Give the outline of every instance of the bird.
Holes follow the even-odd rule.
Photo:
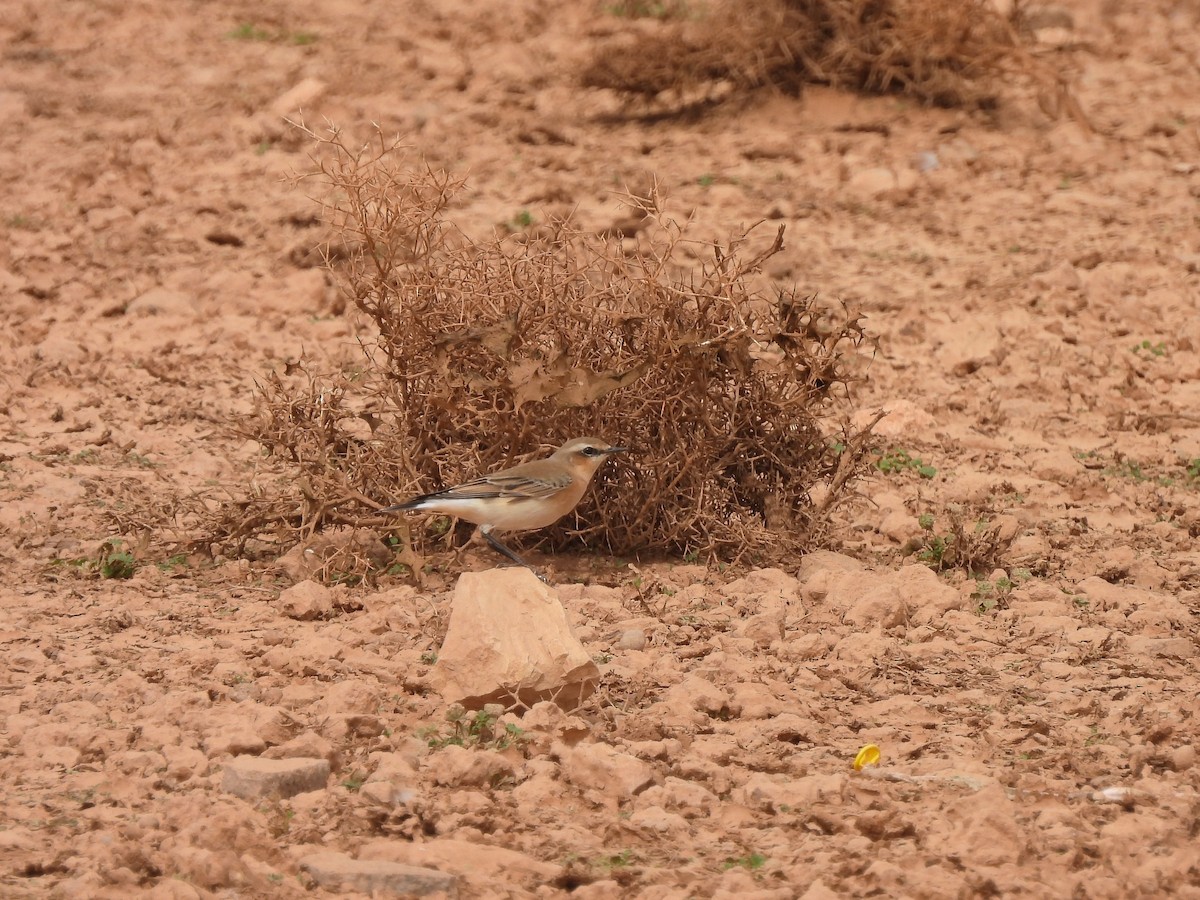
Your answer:
[[[492,548],[510,560],[535,572],[532,566],[499,540],[494,532],[535,530],[549,526],[574,509],[582,498],[592,478],[610,455],[628,452],[628,448],[616,446],[596,437],[579,437],[567,441],[550,456],[494,472],[452,487],[418,496],[378,511],[383,514],[405,511],[423,511],[456,517],[478,525],[480,533]]]

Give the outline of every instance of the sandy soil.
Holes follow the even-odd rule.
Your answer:
[[[1096,133],[1045,115],[1032,88],[1016,85],[993,115],[924,109],[899,98],[864,99],[826,90],[732,106],[700,121],[620,122],[615,97],[577,88],[571,74],[592,46],[638,26],[592,5],[429,3],[48,2],[11,3],[0,25],[0,178],[5,194],[0,249],[0,563],[0,893],[7,897],[272,897],[325,892],[302,865],[320,851],[420,863],[457,875],[460,896],[894,896],[1200,897],[1200,671],[1200,464],[1200,11],[1195,4],[1074,2],[1045,19],[1038,51],[1071,67]],[[253,407],[253,381],[306,353],[333,363],[354,357],[353,331],[326,273],[303,262],[323,233],[313,204],[284,177],[306,163],[306,142],[281,120],[300,109],[366,137],[374,121],[469,181],[455,214],[468,231],[570,209],[599,228],[622,215],[611,191],[656,172],[706,235],[763,219],[787,225],[787,248],[764,273],[860,306],[879,345],[855,408],[892,410],[879,428],[891,444],[937,470],[879,473],[845,529],[844,556],[816,555],[784,569],[734,574],[670,564],[562,591],[580,634],[604,671],[601,692],[572,719],[530,713],[515,746],[430,749],[428,728],[445,735],[444,704],[422,689],[448,604],[446,590],[420,593],[400,582],[342,590],[327,617],[295,621],[275,605],[287,579],[243,560],[156,559],[148,547],[132,580],[100,579],[87,570],[126,505],[183,490],[247,490],[262,460],[224,426]],[[1017,533],[990,591],[953,572],[936,577],[902,548],[959,506]],[[235,753],[328,758],[328,786],[281,801],[246,801],[222,789],[223,769]],[[882,748],[882,766],[856,774],[850,761],[869,742]]]

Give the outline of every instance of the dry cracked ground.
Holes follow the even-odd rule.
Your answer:
[[[581,88],[575,74],[592,47],[653,23],[614,15],[600,3],[285,3],[11,0],[0,23],[0,179],[5,193],[0,248],[0,893],[6,897],[197,898],[446,894],[468,897],[1200,897],[1200,620],[1200,6],[1080,0],[1042,9],[1032,51],[1067,72],[1091,126],[1046,115],[1034,85],[1014,80],[993,112],[952,111],[813,88],[800,98],[766,95],[690,119],[628,120],[613,95]],[[569,715],[549,704],[496,720],[451,720],[427,680],[445,628],[453,581],[419,590],[400,579],[321,593],[311,610],[278,600],[291,581],[275,567],[233,559],[165,558],[126,537],[140,564],[130,579],[102,578],[94,563],[126,504],[191,491],[246,493],[269,464],[226,426],[253,409],[255,382],[304,354],[334,365],[354,358],[359,327],[308,250],[324,236],[317,208],[286,176],[306,166],[308,142],[283,120],[299,114],[367,137],[374,122],[468,182],[452,213],[464,230],[479,234],[572,209],[583,225],[604,229],[623,214],[612,192],[656,174],[705,236],[764,219],[786,226],[786,248],[762,274],[861,308],[876,345],[852,411],[889,410],[879,427],[886,453],[832,549],[765,571],[724,571],[681,563],[615,567],[607,579],[584,579],[588,560],[549,560],[577,634],[602,671],[599,691]],[[1014,540],[983,581],[929,568],[956,509]],[[881,748],[881,764],[856,772],[850,763],[864,744]]]

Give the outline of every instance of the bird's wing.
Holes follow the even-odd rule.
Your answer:
[[[440,499],[471,500],[476,499],[507,499],[516,500],[549,498],[573,484],[573,478],[567,473],[550,475],[513,472],[502,472],[476,479],[428,496]]]

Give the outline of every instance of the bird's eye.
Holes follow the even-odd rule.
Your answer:
[[[586,456],[593,457],[601,455],[601,451],[593,446],[584,446],[580,452]]]

